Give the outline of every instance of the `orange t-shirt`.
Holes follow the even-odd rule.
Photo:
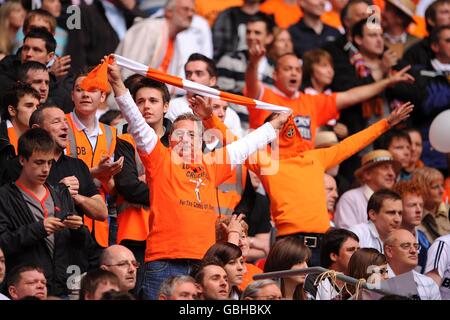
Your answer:
[[[169,39],[168,42],[168,44],[165,55],[160,65],[159,69],[164,72],[167,72],[169,66],[171,62],[174,52],[174,41],[173,39]]]
[[[244,291],[247,286],[253,282],[254,282],[253,277],[255,274],[259,274],[263,273],[263,270],[253,264],[247,263],[245,263],[246,269],[247,270],[243,277],[243,281],[239,287],[240,291]]]
[[[139,152],[140,157],[145,168],[146,177],[150,190],[150,202],[149,233],[147,239],[145,258],[145,262],[163,259],[201,259],[209,247],[215,243],[215,223],[218,216],[217,210],[216,187],[231,176],[232,171],[230,164],[219,164],[216,160],[216,152],[204,155],[201,164],[191,165],[181,163],[181,159],[172,154],[172,149],[164,147],[159,140],[150,154]],[[226,157],[226,149],[222,150]]]
[[[325,12],[321,17],[321,21],[326,24],[335,28],[339,30],[344,30],[343,27],[340,17],[340,15],[338,12],[331,10],[332,11]]]
[[[372,142],[388,129],[389,125],[386,120],[382,120],[368,128],[347,138],[333,147],[305,151],[294,157],[271,160],[272,166],[276,171],[272,170],[272,174],[264,174],[264,167],[259,163],[247,164],[248,168],[258,175],[269,197],[270,201],[272,218],[277,229],[277,236],[283,236],[301,232],[310,233],[325,233],[331,225],[326,205],[326,195],[323,176],[326,170],[340,163]]]
[[[329,120],[337,118],[339,114],[336,105],[336,93],[329,95],[322,94],[314,95],[310,95],[298,92],[297,96],[293,98],[288,98],[279,91],[265,86],[264,87],[260,100],[273,104],[281,106],[290,107],[293,111],[292,115],[295,125],[299,131],[303,140],[308,149],[314,149],[314,140],[317,128],[326,124]],[[271,112],[254,108],[249,108],[249,116],[250,128],[256,128],[262,125]]]
[[[196,0],[196,13],[202,16],[207,19],[210,26],[213,25],[218,14],[227,9],[231,7],[240,6],[243,4],[243,0]]]
[[[287,29],[291,25],[299,21],[303,14],[301,9],[297,3],[292,4],[288,4],[283,1],[285,0],[266,0],[260,7],[260,11],[269,14],[273,14],[275,17],[275,21],[278,27],[283,29]]]

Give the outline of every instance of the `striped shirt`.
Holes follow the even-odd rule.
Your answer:
[[[446,300],[450,300],[450,235],[446,235],[436,239],[435,241],[428,250],[427,263],[425,269],[425,273],[436,270],[441,278],[440,291],[442,299]]]

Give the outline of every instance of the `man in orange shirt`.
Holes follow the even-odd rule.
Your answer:
[[[388,78],[373,83],[330,95],[319,94],[314,96],[299,92],[302,76],[302,69],[298,57],[293,54],[286,54],[278,58],[273,76],[275,83],[273,89],[262,85],[257,76],[259,61],[266,54],[263,46],[256,43],[249,50],[249,62],[246,73],[246,96],[277,105],[290,107],[293,111],[294,122],[302,137],[305,149],[312,149],[316,131],[319,126],[324,125],[330,120],[336,118],[340,110],[362,102],[382,92],[387,87],[402,81],[413,81],[412,77],[406,73],[408,66]],[[249,108],[250,128],[255,128],[262,124],[271,113],[254,108]]]
[[[293,236],[301,238],[311,248],[312,256],[308,265],[319,265],[320,248],[322,236],[330,226],[330,222],[326,204],[326,198],[324,180],[323,176],[326,170],[335,166],[371,143],[390,128],[408,117],[413,107],[408,103],[396,109],[386,118],[374,124],[368,128],[356,134],[349,137],[338,144],[328,148],[309,150],[282,158],[281,148],[287,148],[281,144],[279,154],[273,153],[269,155],[260,154],[258,159],[251,158],[247,163],[247,167],[258,175],[270,199],[272,218],[275,223],[278,237]],[[206,128],[219,128],[223,136],[227,138],[226,129],[218,119],[211,115],[211,111],[198,105],[193,111],[201,117]],[[300,135],[292,127],[291,118],[280,131],[280,143],[285,143],[286,140],[301,140]]]
[[[275,130],[280,128],[288,118],[288,114],[282,114],[244,138],[214,152],[202,155],[202,131],[200,119],[191,114],[182,114],[174,121],[170,137],[170,148],[164,147],[151,127],[147,125],[143,117],[121,79],[118,66],[114,63],[108,66],[108,77],[115,94],[117,103],[128,123],[128,131],[133,137],[145,170],[146,180],[150,190],[150,206],[149,231],[146,248],[143,295],[147,299],[156,299],[160,285],[168,276],[189,273],[193,265],[197,265],[209,247],[215,243],[215,224],[218,216],[217,209],[216,188],[230,176],[235,166],[241,163],[261,146],[265,146],[276,138]]]

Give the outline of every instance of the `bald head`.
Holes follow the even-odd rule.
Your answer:
[[[417,239],[415,237],[411,232],[404,229],[398,229],[389,233],[384,242],[384,249],[386,258],[389,264],[396,275],[399,275],[413,270],[418,265],[418,255],[419,251]]]
[[[132,289],[133,289],[136,283],[136,277],[137,269],[139,265],[135,258],[134,254],[127,248],[121,245],[112,245],[104,250],[100,258],[100,267],[105,270],[113,272],[119,279],[119,284],[121,292],[127,292]]]
[[[397,229],[389,233],[388,237],[385,239],[384,244],[387,245],[400,245],[398,244],[405,242],[409,242],[407,241],[414,243],[416,239],[414,235],[409,231],[404,229]]]

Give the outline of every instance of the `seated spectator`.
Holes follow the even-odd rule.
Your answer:
[[[349,230],[353,231],[359,238],[359,243],[361,248],[373,248],[383,253],[383,244],[389,233],[396,229],[400,228],[402,219],[402,214],[403,208],[401,196],[396,192],[386,189],[381,189],[373,194],[370,198],[367,207],[368,222],[358,224],[350,227]]]
[[[338,201],[334,217],[334,221],[337,227],[344,228],[349,228],[358,224],[367,222],[367,204],[373,193],[382,189],[391,189],[396,181],[396,177],[400,170],[400,165],[387,150],[375,150],[366,154],[362,159],[361,166],[354,174],[360,181],[362,186],[358,188],[352,189],[344,193]]]
[[[412,271],[417,288],[419,297],[422,300],[441,300],[438,286],[431,278],[414,271],[418,263],[418,253],[420,249],[420,245],[412,233],[404,229],[400,229],[391,232],[385,241],[384,246],[385,253],[388,264],[389,276],[390,278]]]
[[[219,13],[212,27],[213,41],[214,52],[213,56],[215,61],[219,61],[221,57],[225,54],[248,49],[245,41],[246,33],[246,24],[250,17],[258,14],[262,14],[259,10],[261,0],[244,0],[242,5],[229,8]]]
[[[273,31],[273,40],[270,44],[267,49],[267,56],[270,60],[275,61],[280,57],[288,53],[293,53],[293,45],[291,37],[289,33],[286,29],[282,29],[275,27]]]
[[[230,288],[227,273],[223,267],[217,262],[212,261],[208,262],[205,262],[199,266],[193,275],[196,281],[200,286],[200,300],[229,300]]]
[[[274,245],[272,246],[264,266],[264,272],[284,271],[287,270],[303,269],[308,267],[308,261],[311,255],[310,249],[306,246],[302,240],[294,237],[286,237],[276,241]],[[307,296],[304,287],[306,273],[300,275],[281,278],[281,290],[283,298],[290,300],[306,300]]]
[[[21,83],[30,85],[30,86],[40,93],[40,102],[41,104],[46,102],[48,98],[49,94],[49,88],[50,78],[49,73],[47,67],[43,64],[39,62],[33,61],[28,61],[22,64],[21,64],[18,70],[18,81]]]
[[[6,272],[5,257],[2,249],[0,247],[0,288],[4,287],[3,286],[3,280],[4,282]],[[9,298],[4,295],[0,292],[0,301],[3,300],[9,300]]]
[[[423,149],[423,143],[421,135],[420,130],[413,128],[409,128],[405,130],[408,134],[410,138],[411,142],[411,152],[410,163],[408,167],[407,166],[406,171],[412,173],[416,168],[420,168],[424,167],[424,163],[421,160],[422,153]]]
[[[166,279],[162,284],[160,289],[159,294],[158,300],[198,300],[199,289],[197,284],[193,278],[189,276],[183,275],[178,276],[172,276]]]
[[[401,170],[397,178],[400,180],[409,180],[411,177],[411,173],[405,170],[410,166],[411,158],[411,145],[412,143],[409,135],[406,131],[395,129],[391,130],[377,139],[374,143],[374,149],[384,149],[389,151],[392,155],[395,161],[401,164]]]
[[[11,54],[15,52],[14,47],[15,45],[16,35],[22,26],[25,18],[26,12],[22,5],[21,1],[16,0],[12,1],[5,1],[0,8],[0,61],[6,56]]]
[[[435,241],[428,250],[428,256],[427,263],[425,269],[425,274],[429,277],[433,279],[440,288],[440,292],[442,300],[450,300],[450,235],[446,235],[436,239]]]
[[[140,266],[136,260],[132,252],[127,248],[121,245],[112,245],[104,250],[100,258],[100,268],[112,272],[117,276],[119,280],[119,291],[124,293],[128,292],[134,288],[136,283],[136,278],[137,270]]]
[[[134,296],[131,294],[127,292],[122,292],[114,290],[109,290],[111,291],[104,292],[100,300],[136,300]]]
[[[228,280],[230,287],[230,298],[233,300],[239,300],[241,293],[242,293],[239,287],[242,284],[244,275],[246,271],[241,249],[238,246],[228,242],[224,243],[217,243],[210,247],[203,258],[203,261],[207,262],[210,261],[216,261],[220,263],[226,272]]]
[[[296,23],[290,26],[288,29],[291,35],[294,46],[294,52],[298,57],[302,58],[304,53],[309,50],[320,48],[328,42],[331,42],[337,39],[341,34],[337,29],[323,23],[320,18],[325,11],[325,1],[321,0],[317,1],[313,0],[299,0],[298,4],[303,13],[303,17]]]
[[[47,280],[44,274],[44,270],[39,267],[31,265],[25,265],[23,266],[19,266],[12,268],[8,274],[7,279],[7,287],[8,293],[12,300],[19,300],[23,299],[27,297],[34,297],[40,300],[47,300]]]
[[[245,74],[249,57],[248,49],[224,54],[217,63],[217,69],[218,73],[217,84],[222,90],[238,94],[242,94],[245,84]],[[249,48],[256,44],[268,50],[269,45],[273,42],[273,22],[265,15],[254,15],[249,18],[246,25],[246,38],[247,47]],[[264,56],[261,61],[261,65],[258,71],[258,79],[265,84],[269,85],[273,85],[272,73],[273,75],[273,61],[269,60],[267,56]]]
[[[412,35],[407,31],[410,24],[414,23],[414,17],[416,6],[414,2],[410,0],[387,0],[385,3],[385,8],[381,12],[381,22],[384,32],[385,45],[394,51],[401,60],[404,52],[417,43],[420,39]]]
[[[402,221],[401,228],[411,232],[416,238],[421,247],[419,253],[418,272],[423,273],[427,259],[427,251],[431,244],[424,232],[418,229],[418,227],[421,223],[423,217],[424,207],[424,202],[422,194],[422,189],[416,182],[410,181],[400,181],[394,185],[393,190],[401,195],[403,204]]]
[[[321,266],[328,269],[345,274],[348,274],[348,268],[349,262],[354,253],[359,250],[359,238],[352,232],[345,229],[330,229],[324,236],[321,248]],[[317,300],[331,300],[340,294],[345,284],[338,279],[335,283],[331,283],[330,279],[326,278],[318,284],[317,288],[315,288],[316,293],[310,292]],[[317,277],[312,277],[314,282]],[[311,281],[309,278],[307,281]]]
[[[273,280],[269,279],[264,279],[266,280],[261,280],[255,281],[247,286],[243,293],[242,292],[241,300],[282,300],[282,294],[280,289],[277,283]]]
[[[373,248],[362,248],[354,253],[350,259],[348,265],[348,271],[347,275],[353,278],[366,280],[366,282],[374,285],[384,280],[388,279],[387,261],[385,255]],[[351,285],[347,286],[349,293],[346,292],[342,295],[342,299],[348,299],[352,294],[355,299],[360,299],[360,295],[356,295],[356,288]]]
[[[433,168],[426,167],[415,170],[412,180],[420,185],[422,189],[422,194],[424,202],[424,211],[421,225],[417,228],[425,233],[430,243],[433,243],[436,238],[450,233],[449,208],[443,201],[444,187],[444,178],[441,172]]]
[[[330,175],[325,173],[324,176],[324,182],[326,193],[327,208],[330,218],[330,223],[331,221],[332,223],[334,214],[336,201],[338,198],[338,194],[336,182],[334,178]]]
[[[105,292],[112,290],[119,292],[120,290],[120,283],[119,279],[113,272],[100,269],[96,269],[86,273],[83,277],[81,281],[80,294],[80,300],[100,300]]]

